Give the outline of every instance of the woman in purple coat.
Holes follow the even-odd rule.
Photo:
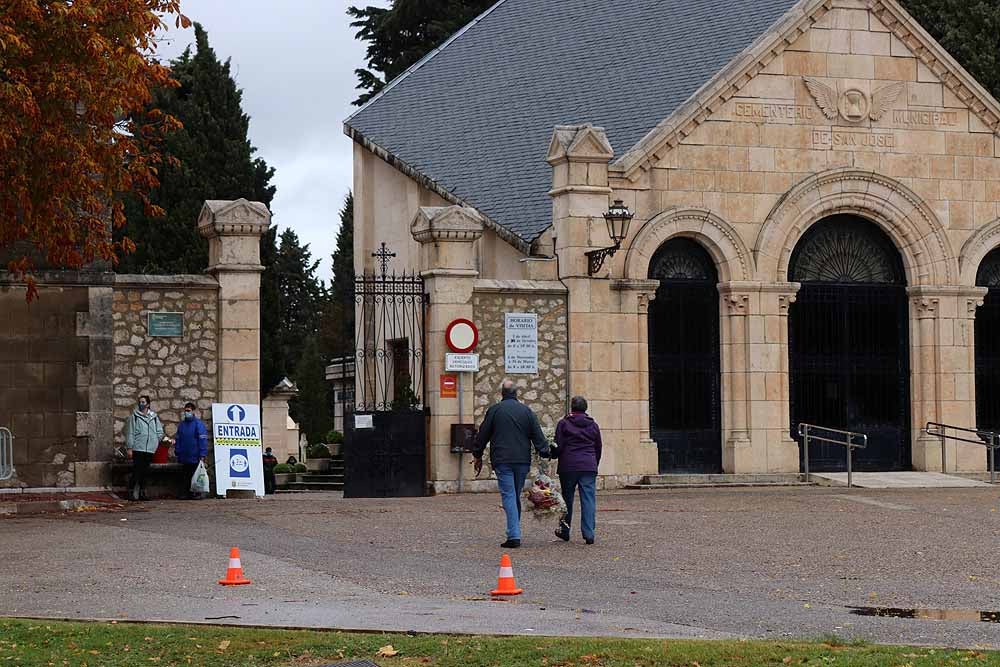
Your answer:
[[[595,540],[596,502],[596,478],[602,450],[601,432],[598,425],[587,413],[587,401],[581,396],[574,396],[571,400],[571,413],[558,422],[555,435],[556,446],[552,453],[559,460],[558,471],[563,496],[567,506],[567,511],[554,534],[564,541],[569,541],[575,493],[579,487],[580,495],[582,536],[587,544],[593,544]]]

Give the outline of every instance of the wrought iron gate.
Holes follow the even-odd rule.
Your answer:
[[[426,296],[422,277],[415,274],[386,274],[385,267],[389,254],[383,243],[382,252],[374,254],[383,259],[382,272],[359,275],[355,281],[355,316],[356,326],[354,363],[355,381],[354,402],[345,409],[344,489],[345,497],[392,497],[424,495],[426,486],[426,425],[425,400],[426,384],[424,360]]]
[[[10,430],[5,427],[0,427],[0,481],[12,478],[14,474],[13,455],[13,437]]]
[[[850,216],[837,216],[815,225],[800,242],[790,264],[790,279],[803,284],[789,315],[790,398],[792,438],[797,438],[798,425],[803,422],[868,434],[868,447],[855,453],[855,469],[865,471],[904,470],[910,468],[909,397],[908,303],[901,260],[890,240],[872,223]],[[816,444],[811,448],[811,468],[816,471],[841,471],[846,469],[846,450],[840,446]]]
[[[995,250],[986,257],[980,267],[976,285],[990,289],[976,315],[975,334],[977,428],[983,430],[1000,430],[1000,250]]]
[[[678,238],[667,242],[657,252],[650,263],[649,278],[660,280],[660,286],[649,310],[650,425],[652,438],[659,446],[659,472],[722,473],[720,358],[719,329],[719,296],[714,262],[703,248],[690,239]]]

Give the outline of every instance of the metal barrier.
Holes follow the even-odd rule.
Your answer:
[[[927,422],[924,431],[927,435],[940,437],[941,441],[942,472],[946,472],[947,466],[946,440],[975,444],[987,447],[989,451],[990,484],[996,484],[996,474],[995,451],[1000,444],[1000,436],[995,432],[955,426],[932,422]],[[947,429],[965,433],[974,433],[979,439],[962,438],[957,436],[951,436],[946,434]]]
[[[4,427],[0,427],[0,481],[12,478],[14,473],[13,456],[13,436],[10,430]]]
[[[853,449],[862,449],[867,447],[868,437],[864,434],[845,431],[820,426],[801,423],[798,428],[798,433],[803,439],[804,463],[804,471],[807,482],[809,478],[809,445],[811,440],[837,444],[847,447],[847,462],[848,488],[852,487],[853,482],[852,471],[852,455]],[[818,430],[826,434],[831,434],[835,436],[843,436],[838,439],[814,434],[813,430]]]

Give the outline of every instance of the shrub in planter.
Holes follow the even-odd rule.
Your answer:
[[[306,464],[300,463],[294,464],[294,469],[289,471],[290,472],[300,473],[304,473],[308,472],[308,468]]]
[[[310,447],[307,450],[307,456],[311,459],[327,459],[331,458],[331,453],[328,447],[324,444],[318,444]]]
[[[326,440],[328,444],[342,444],[344,440],[344,436],[340,431],[332,430],[327,433]]]
[[[287,474],[293,472],[292,466],[285,464],[279,464],[274,467],[274,474]]]

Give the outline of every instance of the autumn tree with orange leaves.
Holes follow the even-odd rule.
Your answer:
[[[167,28],[167,21],[184,28],[190,23],[180,12],[179,0],[3,0],[0,4],[0,253],[16,275],[27,278],[29,300],[36,292],[31,272],[41,266],[78,269],[97,261],[115,263],[119,254],[133,249],[127,238],[114,242],[109,228],[125,223],[119,193],[133,191],[154,214],[158,212],[145,196],[157,183],[157,167],[162,161],[155,147],[159,136],[176,128],[178,121],[161,113],[158,124],[144,124],[141,131],[133,134],[129,116],[143,110],[156,88],[173,85],[169,70],[153,60],[157,31]]]

